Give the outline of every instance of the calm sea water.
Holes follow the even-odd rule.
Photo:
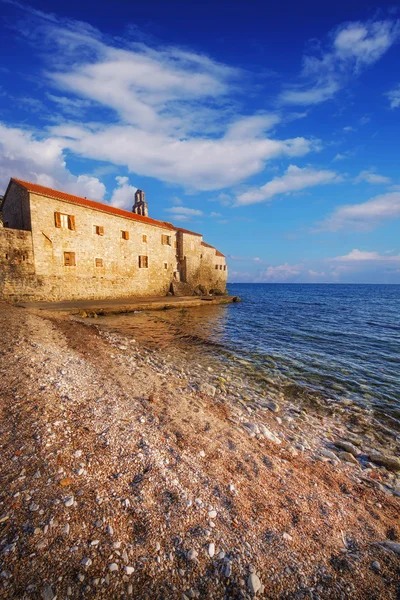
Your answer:
[[[347,398],[373,410],[396,426],[400,426],[400,285],[234,284],[230,284],[228,293],[242,297],[242,303],[225,306],[205,306],[198,309],[164,311],[160,313],[135,314],[104,317],[102,321],[115,328],[129,331],[136,337],[156,346],[172,348],[183,345],[195,349],[200,346],[202,352],[217,352],[261,372],[281,382],[289,381],[330,398]]]

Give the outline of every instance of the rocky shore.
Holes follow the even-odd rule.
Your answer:
[[[0,598],[59,600],[64,598],[207,599],[271,598],[288,599],[397,599],[400,567],[400,475],[399,440],[393,432],[374,431],[357,408],[350,406],[345,419],[339,409],[313,406],[267,383],[253,386],[228,366],[211,361],[209,365],[197,364],[184,355],[148,349],[131,338],[75,318],[51,314],[40,315],[4,304],[0,306],[1,331],[0,508]]]

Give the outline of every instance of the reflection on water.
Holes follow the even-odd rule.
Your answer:
[[[218,306],[209,305],[195,308],[102,317],[100,322],[105,326],[128,333],[148,347],[192,350],[197,363],[203,362],[202,358],[218,355],[221,360],[240,367],[254,377],[266,377],[278,384],[290,382],[327,397],[337,399],[347,398],[366,408],[372,408],[377,414],[393,423],[400,422],[400,286],[370,285],[320,285],[239,284],[230,286],[230,293],[242,297],[243,303]]]
[[[161,349],[176,347],[182,348],[185,344],[217,347],[223,344],[225,337],[227,316],[226,305],[218,306],[208,305],[204,307],[195,307],[188,309],[178,309],[150,312],[139,312],[101,318],[102,325],[128,333],[146,346]]]

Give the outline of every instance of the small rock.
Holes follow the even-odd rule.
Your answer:
[[[268,409],[275,413],[278,412],[279,412],[279,405],[275,402],[272,401],[267,404]]]
[[[112,563],[108,565],[108,570],[111,572],[118,571],[118,565],[116,563]]]
[[[400,543],[398,543],[390,541],[386,540],[388,541],[381,542],[381,545],[389,549],[397,554],[400,554]]]
[[[64,500],[64,504],[66,507],[70,507],[73,506],[74,502],[74,498],[72,495]]]
[[[348,452],[340,452],[339,454],[339,458],[342,460],[349,462],[350,462],[359,466],[359,462],[357,460],[354,455]]]
[[[56,598],[56,596],[53,591],[51,586],[49,585],[45,585],[41,592],[42,599],[45,600],[55,600]]]
[[[217,511],[215,510],[211,510],[208,512],[208,516],[211,520],[212,519],[216,518],[217,514]]]
[[[198,552],[194,549],[190,549],[187,554],[187,558],[190,560],[195,560],[197,558],[198,554]]]
[[[92,565],[92,560],[90,558],[86,557],[87,558],[83,558],[81,562],[82,565],[87,568]]]
[[[377,452],[372,452],[369,456],[370,460],[376,464],[385,467],[390,470],[395,471],[400,470],[400,459],[396,457],[392,456],[386,456],[381,454]]]
[[[281,444],[281,440],[265,427],[265,425],[260,423],[259,428],[264,437],[270,441],[277,444]]]
[[[133,574],[134,570],[134,567],[130,566],[126,566],[125,565],[124,570],[127,575],[129,575]]]
[[[3,513],[0,517],[0,523],[2,523],[9,519],[9,515],[7,513]]]
[[[230,577],[232,572],[232,568],[230,563],[228,563],[225,568],[224,573],[225,577],[229,578]]]
[[[206,455],[204,450],[201,450],[199,453],[199,454],[201,457],[205,457]]]
[[[248,578],[247,581],[247,585],[253,595],[256,595],[257,593],[261,588],[261,582],[259,578],[255,573],[251,573]]]
[[[215,544],[212,542],[211,542],[208,547],[208,553],[211,558],[214,556],[215,552]]]
[[[343,440],[335,440],[334,442],[335,446],[342,449],[347,452],[348,452],[354,456],[358,456],[362,453],[361,452],[358,448],[351,443]]]
[[[282,538],[289,541],[293,541],[291,540],[293,539],[291,535],[285,532],[284,531]]]
[[[377,561],[373,561],[371,565],[371,568],[376,571],[380,571],[381,569],[380,563]]]
[[[216,393],[216,388],[210,384],[205,382],[206,383],[202,383],[199,387],[200,392],[204,393],[212,397],[214,397]]]

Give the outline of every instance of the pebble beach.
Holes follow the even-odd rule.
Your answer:
[[[1,303],[1,393],[0,598],[56,600],[61,598],[208,599],[270,598],[395,599],[399,593],[400,528],[400,440],[394,431],[374,427],[369,416],[351,402],[331,405],[307,394],[294,396],[290,387],[276,387],[265,380],[255,382],[217,358],[200,361],[189,353],[150,348],[128,335],[102,327],[101,321],[30,311]]]

